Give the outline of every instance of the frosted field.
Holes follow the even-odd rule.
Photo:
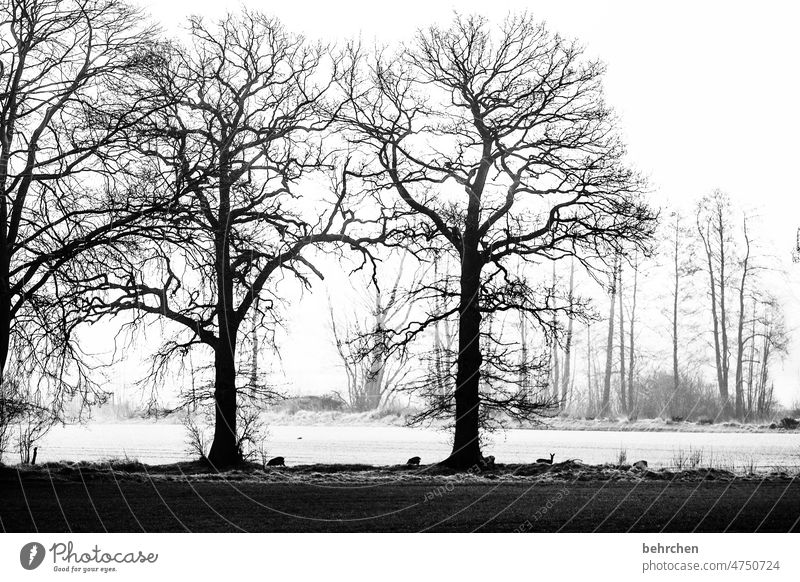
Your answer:
[[[690,451],[701,451],[702,457],[699,465],[739,470],[751,467],[768,470],[778,467],[800,467],[800,433],[731,433],[529,430],[515,429],[493,435],[483,449],[485,454],[493,454],[500,463],[527,463],[555,452],[555,462],[576,458],[591,464],[616,462],[621,449],[626,450],[628,463],[645,458],[651,466],[673,466],[678,458],[688,458]],[[410,456],[420,456],[424,465],[441,460],[450,452],[449,435],[438,430],[387,426],[272,426],[269,430],[268,451],[271,456],[284,456],[288,465],[319,463],[356,463],[386,465],[404,463]],[[80,460],[97,461],[112,458],[131,458],[149,464],[159,464],[188,460],[185,430],[180,424],[154,423],[128,423],[106,424],[93,423],[87,426],[55,427],[39,445],[38,461]],[[14,462],[13,456],[9,455],[6,462]]]

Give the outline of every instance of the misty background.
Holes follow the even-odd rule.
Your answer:
[[[600,58],[608,68],[603,80],[607,99],[617,113],[630,164],[648,178],[649,202],[661,211],[662,224],[669,222],[670,212],[680,211],[688,228],[694,225],[697,201],[718,189],[730,197],[735,227],[744,214],[761,263],[760,284],[781,303],[789,342],[785,353],[776,355],[770,370],[777,400],[788,406],[800,397],[800,359],[797,355],[797,333],[800,322],[800,268],[792,262],[798,225],[792,169],[799,154],[793,138],[800,133],[800,120],[794,110],[800,92],[792,58],[800,48],[785,5],[769,1],[758,6],[721,2],[679,2],[664,6],[630,2],[499,2],[492,3],[493,16],[523,9],[565,37],[579,38],[589,58]],[[346,376],[331,330],[331,306],[342,325],[367,314],[368,280],[360,274],[353,276],[335,260],[317,254],[316,263],[326,279],[314,281],[311,293],[288,281],[294,290],[283,311],[286,319],[274,338],[280,352],[264,350],[260,363],[271,385],[289,395],[345,392]],[[187,15],[198,14],[212,19],[245,6],[275,14],[289,30],[301,32],[308,38],[341,43],[341,38],[359,38],[366,46],[388,44],[410,38],[418,27],[449,22],[454,11],[482,13],[482,2],[406,2],[399,11],[375,3],[346,1],[334,4],[314,1],[293,4],[250,1],[237,5],[203,1],[139,2],[168,33],[182,36]],[[646,261],[639,279],[637,349],[642,349],[640,370],[670,367],[669,257],[662,254]],[[701,272],[694,276],[692,296],[686,298],[686,312],[681,321],[695,357],[688,363],[710,383],[714,376],[706,279]],[[131,346],[125,346],[122,360],[106,372],[117,397],[134,401],[147,397],[135,385],[147,363],[149,335],[163,332],[162,324],[155,324]],[[89,327],[80,334],[86,348],[107,361],[120,318]],[[591,300],[597,315],[605,318],[609,300],[606,288],[579,273],[576,292]],[[583,382],[585,338],[580,325],[575,333],[575,382]],[[160,386],[157,398],[168,405],[185,386]],[[595,350],[603,351],[603,321],[594,322]],[[556,274],[562,287],[569,275],[568,261],[559,261]],[[543,282],[551,280],[550,264],[541,267]]]

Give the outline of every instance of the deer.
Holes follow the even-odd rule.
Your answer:
[[[542,458],[537,459],[535,463],[541,463],[548,464],[552,465],[554,457],[554,453],[550,453],[550,459]]]

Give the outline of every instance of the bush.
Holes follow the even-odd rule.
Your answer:
[[[193,411],[187,412],[186,416],[182,419],[182,424],[186,431],[186,452],[193,458],[205,459],[213,436],[213,430],[212,419],[205,408],[200,411]]]
[[[273,410],[290,414],[295,414],[300,411],[310,411],[314,412],[327,411],[342,411],[346,404],[340,399],[331,395],[324,395],[322,396],[303,396],[288,398],[275,405]]]
[[[703,418],[717,418],[720,412],[719,398],[715,387],[689,375],[681,375],[677,392],[672,373],[656,370],[643,380],[639,388],[637,400],[637,410],[640,417],[645,418],[654,418],[663,417],[675,422],[690,421]]]

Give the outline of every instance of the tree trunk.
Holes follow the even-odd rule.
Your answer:
[[[747,402],[746,411],[747,419],[751,418],[753,412],[754,394],[754,373],[756,353],[756,321],[757,317],[755,300],[753,300],[752,320],[750,340],[750,351],[748,361]]]
[[[255,296],[253,301],[252,326],[253,343],[251,357],[251,384],[254,391],[258,385],[259,381],[258,357],[259,349],[258,324],[259,296]]]
[[[555,311],[553,312],[552,327],[552,363],[553,383],[552,388],[553,402],[559,402],[560,378],[560,369],[558,347],[558,319]],[[555,293],[556,283],[556,275],[555,262],[553,262],[553,278],[552,282],[553,288],[553,293]]]
[[[607,416],[610,412],[610,395],[613,355],[613,346],[616,294],[617,272],[617,265],[615,261],[612,277],[612,282],[610,298],[610,308],[606,352],[606,361],[603,394],[600,413],[601,416]]]
[[[386,327],[386,313],[387,309],[384,305],[380,288],[376,287],[375,294],[374,313],[375,317],[372,342],[372,348],[370,352],[370,362],[365,379],[364,391],[367,410],[374,410],[380,408],[386,365],[386,351],[383,334]]]
[[[520,312],[519,320],[520,328],[520,364],[521,364],[518,381],[521,389],[525,394],[529,394],[530,390],[530,372],[528,362],[527,324],[523,312]]]
[[[769,324],[765,322],[763,336],[763,344],[760,364],[761,366],[758,382],[757,413],[759,417],[763,417],[766,407],[766,390],[768,378],[768,362],[770,354]]]
[[[10,344],[11,323],[11,292],[10,269],[12,258],[12,247],[8,239],[9,219],[9,200],[7,186],[9,178],[8,168],[10,163],[12,142],[8,139],[1,139],[0,144],[0,197],[0,387],[3,383],[5,378],[5,372]],[[9,104],[4,114],[6,120],[1,129],[6,132],[8,136],[13,136],[15,112]],[[13,94],[9,94],[12,101],[16,101]]]
[[[564,373],[562,382],[561,403],[561,408],[565,409],[567,405],[571,373],[571,356],[573,333],[573,320],[572,313],[574,298],[574,259],[571,264],[570,272],[569,289],[568,297],[570,309],[567,331],[565,341],[565,350],[564,354],[565,358]]]
[[[720,207],[717,213],[720,250],[720,321],[722,344],[722,351],[721,355],[722,367],[722,376],[724,391],[723,409],[725,417],[730,417],[732,412],[729,391],[729,352],[727,322],[727,310],[725,298],[726,284],[725,273],[726,259],[724,229],[724,218]]]
[[[595,405],[594,390],[592,382],[592,354],[591,331],[591,324],[587,322],[587,365],[586,369],[587,375],[587,387],[589,399],[589,408],[592,414],[595,414],[594,405]]]
[[[482,458],[479,439],[480,378],[482,359],[480,340],[480,331],[481,315],[479,309],[479,302],[481,287],[481,265],[477,245],[469,245],[465,239],[465,250],[462,257],[460,288],[459,331],[459,349],[457,363],[457,380],[455,394],[455,433],[452,454],[442,463],[453,468],[467,469],[479,464]]]
[[[208,458],[209,462],[216,468],[224,468],[237,464],[241,459],[241,453],[238,449],[237,442],[237,415],[236,372],[234,354],[235,344],[221,339],[215,351],[215,389],[214,393],[215,413],[215,427],[213,441]]]
[[[10,297],[8,293],[0,289],[0,385],[2,385],[5,379],[5,371],[8,357],[10,342],[11,319],[10,310]]]
[[[635,323],[638,281],[638,263],[634,267],[634,278],[632,294],[632,304],[629,321],[629,354],[628,377],[628,395],[629,415],[635,411],[636,405],[636,394],[634,388],[635,342],[634,336],[635,328]]]
[[[9,264],[6,256],[6,252],[4,249],[0,258],[0,385],[4,380],[9,351],[11,328],[12,324],[11,317],[11,300],[9,274]]]
[[[742,419],[744,415],[743,382],[743,362],[745,345],[744,336],[745,312],[745,297],[746,281],[748,273],[750,253],[750,242],[747,230],[747,221],[745,217],[743,225],[743,229],[746,246],[746,252],[743,263],[742,275],[739,290],[739,313],[737,333],[736,369],[735,374],[735,414],[738,419]]]
[[[620,401],[623,414],[628,414],[629,410],[629,399],[626,390],[626,379],[625,360],[626,356],[625,349],[625,331],[624,324],[623,293],[622,268],[620,263],[618,284],[619,310],[619,337],[620,385]]]
[[[444,333],[449,347],[450,341],[449,329],[447,325],[447,321],[443,322],[437,319],[434,326],[434,359],[435,381],[437,388],[438,396],[445,397],[447,390],[447,383],[445,380],[445,375],[450,373],[450,368],[446,365],[445,358],[445,347],[441,337],[440,324],[444,329]],[[438,293],[435,300],[437,314],[441,314],[445,309],[441,297]],[[434,280],[438,281],[439,277],[438,272],[439,258],[435,257],[433,262],[434,274]]]
[[[679,358],[678,349],[678,317],[679,295],[680,270],[679,267],[679,251],[680,229],[679,217],[676,215],[674,250],[674,279],[672,321],[672,329],[673,351],[672,355],[673,363],[673,383],[674,391],[673,398],[678,398],[680,386]]]
[[[220,154],[220,173],[218,222],[219,226],[215,233],[215,259],[217,306],[219,337],[214,349],[215,353],[215,433],[208,459],[215,468],[223,468],[231,466],[241,461],[241,454],[237,441],[237,407],[235,354],[237,341],[238,326],[234,306],[233,278],[230,262],[230,239],[229,235],[230,215],[230,185],[228,153],[224,149]]]
[[[553,338],[552,355],[553,361],[552,366],[553,380],[552,393],[554,402],[559,402],[560,398],[559,394],[560,386],[560,366],[557,340],[555,334]]]

